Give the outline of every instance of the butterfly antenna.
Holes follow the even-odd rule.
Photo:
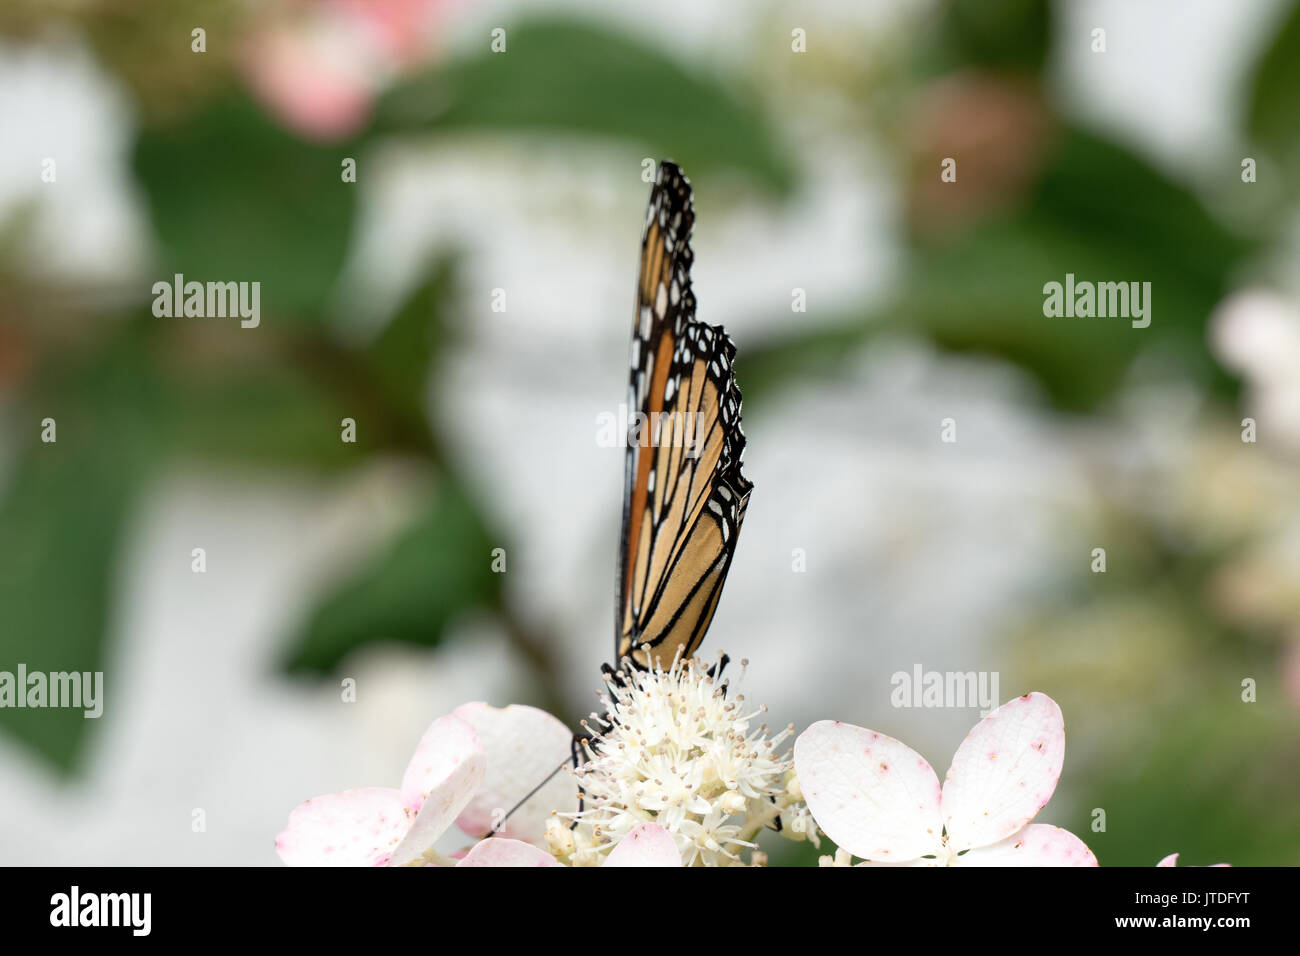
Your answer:
[[[510,818],[515,813],[527,802],[531,799],[553,779],[558,773],[566,768],[575,759],[572,755],[562,762],[526,795],[511,808],[500,821],[491,828],[489,835],[499,832],[504,825]]]

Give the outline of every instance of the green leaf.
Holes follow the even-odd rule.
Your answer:
[[[1195,194],[1128,150],[1101,137],[1076,129],[1066,131],[1034,198],[1035,208],[1057,225],[1073,231],[1111,257],[1119,269],[1129,262],[1128,274],[1148,269],[1177,276],[1198,301],[1214,303],[1225,289],[1225,278],[1236,264],[1254,250],[1255,241],[1232,234],[1211,216]]]
[[[381,555],[326,597],[310,615],[304,628],[291,644],[285,667],[294,672],[324,673],[336,667],[350,652],[379,642],[392,641],[431,648],[440,644],[453,620],[465,611],[499,608],[502,576],[491,571],[492,550],[500,544],[493,540],[468,493],[450,477],[440,483],[437,496],[425,512]]]
[[[918,333],[950,351],[990,354],[1009,360],[1032,374],[1056,407],[1079,411],[1095,409],[1119,388],[1136,358],[1149,350],[1159,353],[1169,369],[1231,397],[1237,384],[1213,362],[1206,345],[1206,321],[1227,290],[1232,270],[1253,250],[1254,243],[1231,235],[1209,216],[1196,197],[1123,149],[1080,131],[1067,134],[1054,161],[1022,209],[983,223],[971,232],[915,247],[902,296],[879,313],[865,314],[737,356],[737,374],[747,397],[763,394],[790,376],[792,369],[831,369],[851,347],[882,331]],[[1126,318],[1056,318],[1043,315],[1045,283],[1065,281],[1068,272],[1078,281],[1151,282],[1150,327],[1134,329]]]
[[[456,271],[454,259],[446,258],[431,266],[426,278],[406,299],[368,350],[369,362],[373,369],[376,381],[389,397],[393,406],[417,411],[423,408],[425,385],[436,357],[445,346],[452,331],[445,322],[445,306],[452,294]]]
[[[175,272],[195,281],[259,281],[262,311],[309,318],[319,315],[344,261],[354,214],[355,186],[341,181],[341,160],[351,151],[307,143],[282,131],[245,98],[227,99],[176,125],[145,128],[135,146],[134,170],[147,196],[155,230],[161,247],[160,279],[169,281]]]
[[[174,453],[186,458],[279,468],[284,466],[331,470],[353,466],[381,445],[382,431],[362,412],[362,407],[303,369],[260,355],[251,355],[238,365],[173,367],[162,370],[168,379],[169,404],[157,412],[158,427],[166,429]],[[341,441],[342,419],[359,416],[363,422],[354,444]]]
[[[103,647],[113,587],[120,572],[116,562],[121,531],[136,491],[157,456],[157,437],[145,426],[142,411],[160,401],[138,334],[128,334],[97,361],[49,371],[46,383],[25,407],[25,426],[32,436],[0,505],[0,669],[14,672],[21,662],[29,672],[95,672],[104,670]],[[0,723],[63,771],[74,769],[84,738],[97,723],[78,709],[9,709],[0,709]],[[115,696],[124,692],[114,670],[104,675],[105,720],[112,717]],[[40,442],[41,421],[54,418],[57,441]]]
[[[1300,167],[1300,124],[1296,121],[1300,113],[1300,4],[1295,4],[1276,29],[1272,42],[1260,58],[1253,81],[1248,108],[1248,129],[1252,138],[1293,171]]]
[[[942,11],[937,34],[939,53],[937,59],[943,72],[977,66],[984,68],[1038,72],[1042,68],[1050,48],[1052,21],[1051,10],[1047,0],[949,0]]]
[[[508,28],[506,53],[491,53],[485,36],[482,51],[453,60],[392,90],[381,101],[375,128],[379,133],[417,129],[455,130],[562,131],[608,137],[632,144],[649,157],[673,157],[694,173],[722,167],[746,171],[778,191],[789,190],[793,178],[790,166],[757,106],[735,95],[716,78],[689,69],[638,40],[606,28],[563,17],[530,20]]]

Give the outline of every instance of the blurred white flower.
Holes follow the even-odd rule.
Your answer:
[[[1097,866],[1096,857],[1078,837],[1058,827],[1030,823],[1053,794],[1064,760],[1064,726],[1059,706],[1045,694],[1033,693],[1004,704],[977,724],[958,748],[942,788],[934,770],[919,754],[893,738],[863,728],[832,721],[818,721],[801,734],[795,744],[795,768],[807,805],[818,825],[841,849],[830,865],[849,865],[849,854],[867,861],[862,865],[951,866]]]
[[[1247,386],[1247,405],[1264,432],[1274,434],[1293,448],[1300,447],[1300,305],[1267,289],[1247,289],[1228,296],[1217,307],[1210,320],[1210,337],[1213,350],[1225,366],[1243,377]]]
[[[787,789],[790,765],[788,754],[779,755],[775,748],[793,732],[788,726],[769,739],[765,725],[751,731],[751,722],[764,708],[747,713],[743,696],[728,696],[726,683],[715,683],[701,664],[678,660],[668,670],[624,671],[622,680],[609,683],[612,705],[604,717],[594,717],[601,727],[587,747],[588,761],[576,771],[585,799],[573,831],[554,823],[548,833],[553,853],[578,865],[593,865],[629,840],[648,838],[642,824],[656,822],[670,835],[684,865],[740,865],[740,851],[755,848],[754,839],[763,826],[780,824],[796,840],[810,828],[800,827],[798,798]]]
[[[603,866],[626,867],[681,867],[682,863],[673,838],[658,824],[647,823],[637,827],[604,858]],[[531,844],[511,839],[491,838],[476,844],[456,865],[460,867],[562,867],[552,854],[544,852]],[[553,818],[552,824],[566,829]]]
[[[433,722],[423,736],[398,788],[364,788],[313,798],[296,807],[276,842],[277,852],[288,865],[391,866],[431,863],[453,865],[455,861],[437,854],[433,845],[454,823],[471,836],[483,836],[501,823],[500,832],[541,841],[549,808],[539,813],[537,807],[553,801],[577,801],[576,788],[570,778],[558,775],[504,822],[505,814],[533,787],[545,767],[553,769],[567,752],[571,735],[561,722],[536,708],[515,705],[502,709],[472,702]],[[529,846],[524,841],[504,837],[480,853],[480,858],[519,856],[515,844]],[[488,862],[468,865],[526,865]]]

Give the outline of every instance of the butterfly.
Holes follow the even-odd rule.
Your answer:
[[[617,559],[615,641],[617,666],[602,668],[613,680],[623,681],[627,668],[670,668],[677,657],[688,658],[697,650],[715,613],[753,485],[741,473],[745,437],[741,428],[741,397],[733,372],[735,346],[723,328],[699,322],[691,284],[693,209],[691,184],[676,164],[661,162],[648,206],[642,241],[630,351],[629,410],[621,533]],[[582,763],[582,745],[592,734],[575,734],[570,756],[508,811],[493,832],[565,767]]]
[[[691,184],[676,164],[661,162],[649,201],[642,240],[630,350],[629,409],[621,532],[616,567],[616,659],[639,668],[669,667],[677,655],[688,659],[698,649],[717,607],[753,485],[741,473],[745,439],[741,426],[741,397],[732,367],[736,348],[723,328],[698,321],[691,281],[693,254],[690,241],[695,219]]]

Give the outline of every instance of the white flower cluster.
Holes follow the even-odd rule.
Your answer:
[[[571,829],[555,817],[548,829],[549,845],[559,859],[578,865],[595,865],[637,826],[652,821],[667,830],[677,844],[684,865],[744,865],[740,853],[749,848],[751,865],[764,862],[753,841],[764,826],[776,827],[793,839],[815,838],[816,829],[797,789],[789,752],[778,754],[776,748],[794,733],[791,725],[769,739],[765,724],[751,731],[751,722],[766,709],[745,713],[744,696],[728,696],[726,682],[714,682],[703,665],[690,659],[675,661],[670,670],[626,671],[608,684],[612,704],[604,716],[592,715],[598,726],[583,725],[593,732],[585,763],[575,772],[584,793],[584,810],[568,815],[578,823]]]

